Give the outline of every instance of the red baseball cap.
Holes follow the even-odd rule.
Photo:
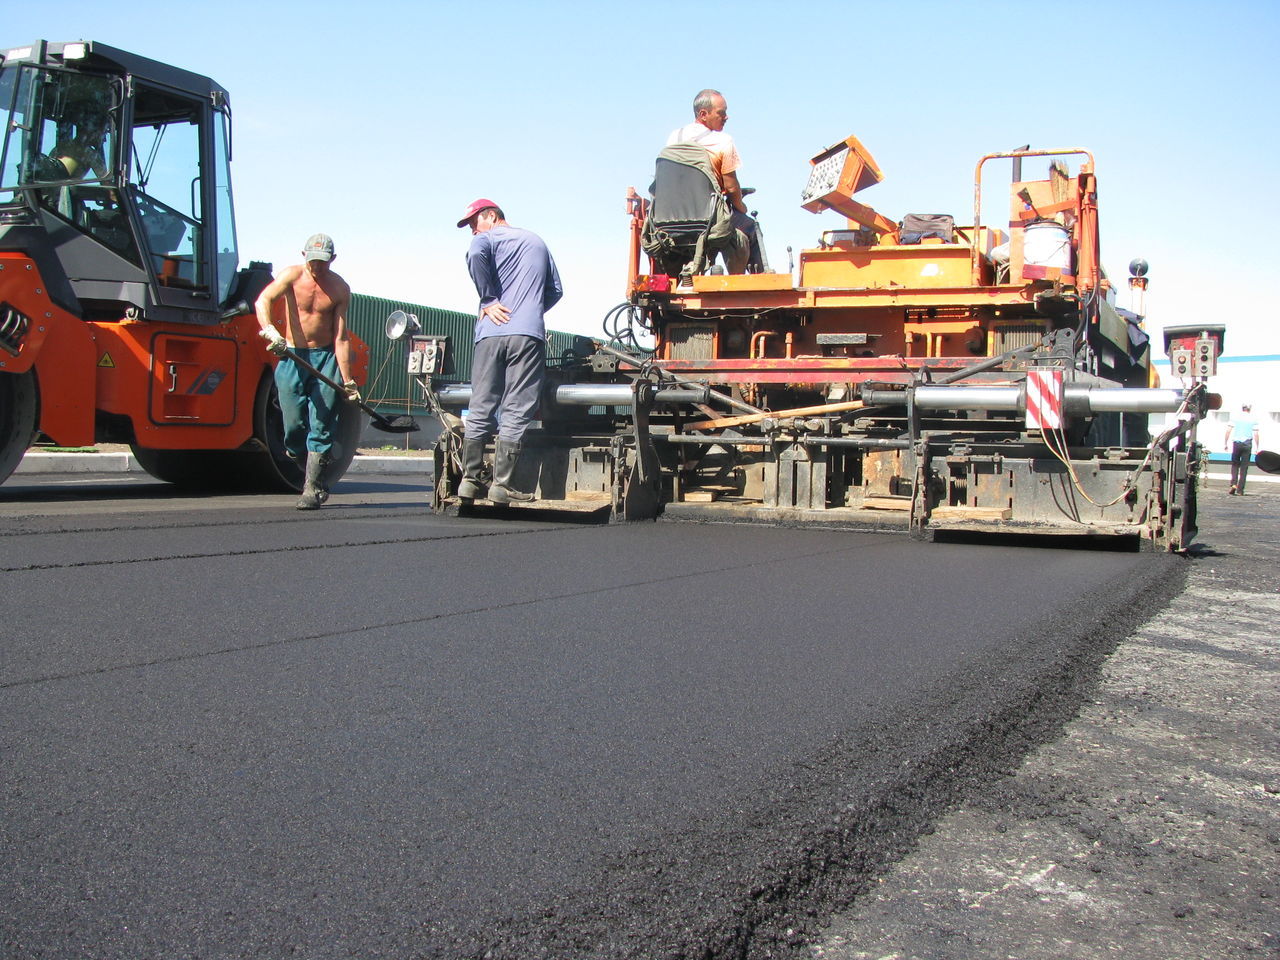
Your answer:
[[[500,206],[490,199],[480,198],[472,202],[468,207],[463,217],[458,222],[456,226],[460,228],[466,226],[471,219],[473,217],[482,210],[489,208],[497,208]]]

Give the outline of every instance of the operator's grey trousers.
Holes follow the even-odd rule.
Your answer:
[[[495,435],[518,444],[538,415],[545,370],[545,340],[524,335],[484,337],[475,344],[472,371],[472,395],[464,433],[467,439],[486,440]]]

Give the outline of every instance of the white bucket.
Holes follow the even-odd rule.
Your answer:
[[[1029,265],[1056,268],[1069,272],[1071,267],[1071,257],[1070,234],[1065,226],[1055,221],[1035,221],[1025,226],[1024,241],[1024,264]]]

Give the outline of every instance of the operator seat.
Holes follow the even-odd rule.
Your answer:
[[[733,225],[730,206],[718,186],[707,150],[698,144],[680,143],[664,147],[655,161],[655,177],[650,189],[651,201],[641,236],[642,245],[659,272],[679,277],[681,282],[689,281],[693,275],[705,272],[714,261],[717,254],[723,254],[730,273],[744,273],[750,244],[745,234]]]

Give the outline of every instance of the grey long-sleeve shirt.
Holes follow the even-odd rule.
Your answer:
[[[532,231],[507,225],[499,225],[473,238],[466,257],[469,272],[479,294],[481,309],[498,300],[511,312],[509,324],[497,324],[482,315],[478,318],[475,330],[475,341],[491,336],[522,335],[545,339],[544,313],[560,300],[563,293],[557,268],[545,243]]]

